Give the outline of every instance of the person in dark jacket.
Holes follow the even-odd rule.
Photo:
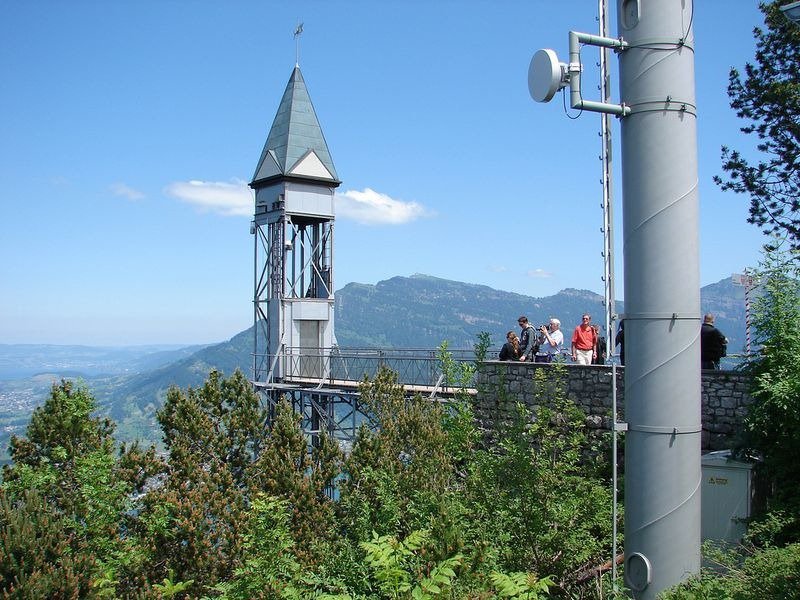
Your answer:
[[[507,334],[507,341],[500,350],[499,356],[499,360],[504,361],[515,361],[519,359],[520,353],[520,342],[515,332],[509,331]]]
[[[701,327],[701,369],[707,369],[720,370],[720,359],[727,355],[727,339],[714,325],[715,318],[713,314],[707,313],[704,317],[704,321]]]
[[[535,329],[529,322],[526,316],[519,316],[518,323],[521,328],[521,332],[519,338],[519,361],[532,360],[538,349],[537,340]]]
[[[614,344],[615,346],[619,346],[620,350],[619,352],[620,364],[624,366],[625,362],[625,356],[624,333],[624,319],[619,322],[618,332],[615,337]]]
[[[595,357],[592,362],[592,364],[603,365],[605,364],[605,360],[607,356],[607,345],[606,338],[600,334],[600,326],[596,324],[592,325],[595,331],[596,346],[595,349]]]

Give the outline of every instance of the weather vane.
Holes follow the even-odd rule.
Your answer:
[[[294,36],[296,47],[296,65],[299,66],[299,49],[300,37],[303,32],[303,24],[301,21],[297,26],[294,32]]]

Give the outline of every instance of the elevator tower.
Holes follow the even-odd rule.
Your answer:
[[[254,237],[254,346],[253,377],[256,385],[269,386],[292,378],[317,379],[325,376],[326,354],[335,343],[334,324],[333,259],[334,191],[340,183],[300,69],[296,64],[288,82],[250,185],[255,192],[255,207],[251,230]]]

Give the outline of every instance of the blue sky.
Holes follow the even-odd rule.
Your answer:
[[[23,1],[0,0],[0,254],[0,342],[108,345],[215,342],[227,339],[252,324],[253,238],[248,234],[252,200],[247,187],[295,61],[294,27],[304,22],[299,61],[340,178],[334,253],[335,287],[421,273],[537,296],[549,295],[569,286],[602,292],[599,115],[584,113],[574,121],[566,117],[560,94],[549,104],[534,104],[527,91],[527,66],[534,51],[547,46],[566,56],[568,30],[597,32],[596,1],[307,1]],[[754,56],[753,27],[762,23],[756,0],[701,0],[695,18],[701,222],[701,283],[706,286],[758,262],[763,236],[747,219],[747,199],[720,192],[710,179],[720,172],[720,145],[751,148],[728,104],[726,89],[730,66],[741,67]],[[616,187],[618,297],[622,298],[621,191]],[[598,81],[594,49],[586,48],[584,90]]]

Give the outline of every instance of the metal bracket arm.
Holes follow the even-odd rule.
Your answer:
[[[568,74],[570,90],[570,99],[571,107],[577,109],[616,115],[624,117],[630,114],[631,109],[623,103],[619,104],[613,104],[583,100],[581,96],[581,78],[580,47],[581,43],[620,50],[625,50],[629,46],[624,40],[571,31],[569,31],[569,57]]]

